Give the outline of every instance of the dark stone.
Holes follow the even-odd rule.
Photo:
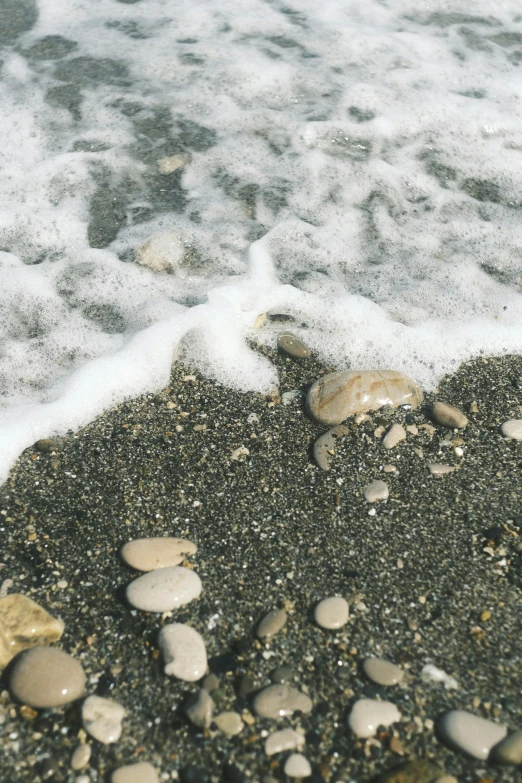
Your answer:
[[[496,545],[500,542],[503,536],[504,532],[503,528],[496,526],[492,526],[483,531],[483,537],[488,541],[493,541]]]
[[[97,696],[103,697],[107,696],[114,688],[116,684],[116,679],[109,673],[107,672],[102,675],[98,681],[95,692]]]
[[[182,783],[210,783],[210,777],[206,770],[197,767],[193,765],[189,765],[180,771],[180,775]]]

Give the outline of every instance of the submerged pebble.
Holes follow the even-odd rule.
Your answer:
[[[371,699],[361,699],[355,702],[348,718],[348,724],[352,731],[360,738],[368,738],[375,735],[379,726],[387,727],[401,720],[401,714],[395,705],[388,701],[382,701]]]
[[[321,600],[314,609],[314,617],[316,622],[321,628],[334,630],[343,627],[348,622],[349,616],[349,606],[347,601],[341,597],[336,596]]]
[[[20,702],[36,708],[49,708],[58,707],[74,701],[82,695],[85,688],[86,676],[80,663],[75,659],[61,650],[49,647],[35,647],[24,654],[15,664],[10,677],[9,685],[12,696]]]
[[[505,438],[517,440],[522,440],[522,419],[513,419],[505,422],[501,425],[501,433]]]
[[[134,608],[144,611],[153,612],[163,612],[172,610],[188,603],[201,595],[202,585],[199,577],[193,570],[177,566],[151,571],[136,579],[128,585],[126,592],[127,599]]]
[[[204,639],[195,629],[188,625],[179,623],[173,623],[163,627],[159,635],[158,641],[165,660],[165,674],[172,676],[184,681],[192,682],[201,679],[207,671],[207,654]]]
[[[275,732],[268,737],[265,742],[265,749],[266,755],[270,756],[281,752],[298,748],[305,744],[305,737],[289,727],[288,728]]]
[[[257,629],[257,635],[259,639],[267,639],[274,636],[286,625],[287,619],[287,612],[283,609],[275,609],[268,613],[261,621]]]
[[[441,737],[445,742],[454,748],[461,750],[473,757],[483,760],[487,759],[492,748],[507,735],[507,726],[479,717],[464,710],[452,710],[443,715],[438,726]]]
[[[277,345],[280,350],[293,358],[300,359],[310,358],[311,350],[307,345],[291,332],[283,332],[278,336]]]
[[[292,753],[285,762],[284,769],[284,773],[289,777],[301,779],[310,776],[312,772],[311,766],[306,757],[299,753]]]
[[[371,681],[377,684],[385,686],[389,686],[397,684],[401,682],[404,676],[404,672],[396,665],[391,662],[381,658],[373,657],[368,657],[363,664],[363,668],[366,675]]]
[[[138,763],[124,766],[119,768],[112,774],[111,783],[159,783],[159,778],[155,769],[149,762],[140,762]]]
[[[54,617],[33,600],[22,594],[13,593],[0,598],[0,671],[21,651],[32,647],[48,645],[59,640],[64,632],[64,624],[62,620]]]
[[[182,562],[186,555],[194,555],[197,551],[197,546],[192,542],[182,538],[168,537],[154,537],[137,539],[130,541],[124,545],[121,551],[121,556],[126,563],[137,570],[148,572],[161,568],[175,566]]]
[[[461,429],[466,427],[468,423],[468,420],[464,413],[451,404],[440,401],[436,401],[433,405],[431,410],[434,421],[440,425],[450,429]]]
[[[104,744],[110,744],[118,741],[122,732],[122,722],[127,714],[123,706],[116,701],[100,697],[95,695],[90,695],[84,702],[82,706],[82,722],[85,729],[93,738]]]
[[[291,715],[297,711],[304,713],[309,713],[312,708],[312,701],[307,695],[290,686],[282,684],[274,684],[261,691],[254,699],[254,708],[256,713],[261,717],[276,719],[282,717]]]
[[[387,484],[381,480],[374,480],[364,488],[363,493],[367,502],[371,503],[388,500],[389,495],[389,489]]]

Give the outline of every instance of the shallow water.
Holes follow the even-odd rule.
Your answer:
[[[39,438],[83,425],[115,401],[167,384],[172,359],[179,349],[208,376],[241,390],[267,390],[278,382],[275,368],[246,347],[247,336],[273,345],[279,325],[269,318],[259,329],[258,316],[266,311],[294,316],[292,326],[330,366],[393,367],[408,372],[428,389],[466,357],[522,350],[521,117],[522,17],[514,0],[492,3],[436,2],[426,12],[413,2],[249,2],[167,2],[163,0],[72,2],[1,0],[0,145],[3,175],[0,185],[0,480],[21,450]],[[167,274],[137,265],[135,250],[148,238],[167,229],[177,233],[184,249]]]

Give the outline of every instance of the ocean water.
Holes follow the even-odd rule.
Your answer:
[[[248,339],[274,345],[280,325],[263,313],[292,315],[291,327],[326,362],[338,368],[390,367],[409,373],[427,389],[469,357],[522,351],[522,15],[519,2],[378,0],[249,0],[0,0],[0,481],[20,452],[39,438],[77,428],[123,398],[166,386],[173,357],[181,355],[212,379],[242,390],[266,391],[278,384],[275,369],[248,348]]]

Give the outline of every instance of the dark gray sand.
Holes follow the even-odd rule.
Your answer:
[[[235,393],[202,379],[186,380],[191,369],[175,366],[170,389],[123,404],[68,438],[57,456],[27,449],[0,490],[1,579],[14,579],[10,592],[24,592],[66,622],[61,647],[81,659],[90,680],[89,691],[116,698],[128,711],[121,740],[114,746],[93,745],[90,774],[92,781],[108,781],[114,767],[147,759],[169,780],[192,764],[216,781],[261,780],[269,774],[282,781],[285,755],[265,757],[263,732],[286,726],[303,727],[307,738],[305,750],[317,781],[368,781],[403,761],[388,748],[393,732],[401,739],[407,759],[430,759],[462,781],[516,781],[517,771],[467,758],[443,747],[432,724],[446,710],[457,707],[519,728],[522,724],[521,668],[522,510],[520,482],[522,443],[502,439],[498,425],[522,414],[522,357],[475,360],[441,383],[438,397],[461,407],[469,416],[461,459],[444,443],[454,435],[438,426],[433,437],[422,431],[388,453],[372,433],[381,422],[427,423],[426,411],[380,411],[358,427],[352,422],[328,473],[321,472],[311,461],[311,445],[322,429],[308,419],[298,398],[287,405],[259,395]],[[122,591],[135,574],[121,562],[117,551],[130,538],[164,534],[187,536],[200,547],[193,561],[205,588],[200,599],[172,614],[175,621],[188,622],[203,634],[220,687],[215,697],[220,709],[249,710],[251,697],[237,697],[243,675],[251,675],[256,687],[271,683],[270,672],[284,664],[293,667],[296,685],[307,688],[315,707],[310,715],[273,722],[256,718],[235,738],[194,729],[183,715],[183,703],[196,687],[164,677],[156,633],[170,619],[129,609]],[[68,764],[80,728],[78,708],[34,713],[12,703],[5,690],[1,697],[0,779],[7,782],[76,780]],[[356,697],[387,697],[400,708],[404,720],[369,743],[351,736],[345,720]],[[320,598],[339,593],[350,601],[351,620],[340,632],[326,632],[312,625],[311,609]],[[369,684],[362,673],[363,658],[381,654],[409,672],[405,685],[387,689]],[[280,392],[307,387],[322,371],[312,358],[300,363],[267,352],[280,369]],[[269,610],[283,605],[291,613],[286,627],[267,647],[254,640],[255,623]],[[361,489],[375,477],[388,481],[391,497],[370,516]],[[461,688],[447,692],[442,683],[422,683],[419,672],[428,661],[455,677]],[[456,472],[440,477],[429,475],[428,462],[458,464]],[[250,451],[244,461],[231,461],[231,453],[243,445]],[[385,463],[396,464],[398,474],[383,474]],[[468,414],[474,400],[480,412]]]

